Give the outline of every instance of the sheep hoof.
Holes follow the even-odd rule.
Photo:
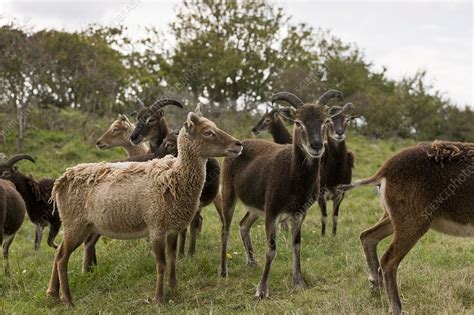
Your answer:
[[[228,277],[228,273],[227,269],[221,269],[221,271],[219,273],[220,276],[226,278],[224,277]]]
[[[256,260],[250,260],[247,262],[247,266],[250,268],[253,268],[258,267],[258,264]]]
[[[54,291],[49,289],[48,291],[47,289],[47,294],[50,298],[55,299],[59,299],[59,293],[58,291]]]
[[[303,279],[293,280],[294,288],[297,290],[302,290],[307,288],[308,287],[304,280]]]
[[[266,284],[259,284],[255,295],[258,299],[263,299],[268,297],[269,295],[268,285]]]
[[[379,295],[380,293],[380,289],[383,283],[380,281],[375,280],[373,279],[369,279],[370,285],[370,289],[373,295]]]

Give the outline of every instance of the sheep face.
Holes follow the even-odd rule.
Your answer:
[[[154,135],[159,134],[164,117],[164,113],[162,109],[156,110],[154,111],[150,108],[146,108],[141,110],[136,113],[137,123],[135,129],[130,137],[130,141],[135,145],[139,144],[144,141],[148,141]]]
[[[106,149],[122,146],[126,146],[129,142],[129,136],[133,130],[133,126],[129,120],[126,115],[119,114],[118,118],[114,121],[108,129],[96,142],[96,147],[101,150]]]
[[[0,165],[0,178],[2,179],[11,180],[16,170],[16,167],[12,168],[8,167],[4,165]]]
[[[279,115],[277,110],[273,110],[264,114],[262,117],[252,129],[252,134],[257,135],[263,132],[268,131],[275,122],[279,119],[280,119],[278,115]]]
[[[323,137],[325,129],[326,114],[324,107],[317,105],[304,105],[296,110],[294,124],[294,140],[299,147],[311,158],[320,158],[324,152],[324,139]]]
[[[0,163],[0,178],[10,180],[14,180],[17,174],[18,168],[14,164],[18,162],[25,159],[30,161],[34,163],[36,161],[30,155],[24,154],[20,154],[12,157],[7,161],[5,162]]]
[[[352,103],[348,103],[342,107],[338,106],[334,106],[330,109],[328,113],[330,117],[327,121],[328,132],[328,136],[332,139],[338,142],[341,142],[345,140],[345,131],[347,126],[349,122],[355,118],[353,115],[353,107]]]
[[[163,142],[157,150],[155,154],[157,158],[161,158],[167,155],[170,155],[177,156],[178,152],[177,144],[178,132],[170,132],[165,138]]]
[[[165,99],[160,99],[150,106],[142,108],[138,112],[132,113],[132,116],[136,116],[137,120],[136,126],[130,137],[130,141],[135,145],[139,144],[143,141],[147,140],[151,141],[154,136],[162,139],[168,134],[168,128],[164,116],[163,107],[171,105],[179,108],[183,108],[183,105],[178,101],[173,99],[163,98]]]
[[[204,158],[215,157],[220,157],[224,156],[235,157],[241,154],[243,148],[241,142],[237,139],[218,128],[213,122],[204,117],[199,113],[190,112],[184,126],[186,136],[199,144],[197,147],[200,152],[195,152]]]

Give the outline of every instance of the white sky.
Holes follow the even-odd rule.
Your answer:
[[[473,88],[473,40],[474,36],[473,17],[473,5],[471,1],[393,1],[274,1],[293,17],[293,22],[304,22],[316,27],[331,29],[333,34],[340,37],[343,41],[357,43],[377,70],[387,65],[389,77],[397,79],[413,74],[418,70],[424,69],[428,71],[428,80],[438,89],[460,106],[469,105],[474,107]],[[131,34],[141,34],[146,26],[156,26],[166,34],[169,22],[174,18],[174,11],[177,1],[151,1],[143,0],[109,1],[18,1],[0,0],[0,24],[15,19],[20,23],[37,28],[51,28],[73,30],[85,28],[88,23],[110,24],[123,22],[130,30]]]

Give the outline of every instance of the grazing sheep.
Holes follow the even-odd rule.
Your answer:
[[[0,179],[0,244],[3,248],[3,254],[4,272],[6,276],[10,275],[8,260],[9,253],[9,249],[14,239],[16,233],[22,225],[25,216],[26,208],[24,200],[18,192],[12,182],[6,180]]]
[[[168,245],[170,264],[169,284],[172,288],[176,286],[176,273],[175,268],[177,235],[189,225],[199,205],[199,200],[205,181],[205,165],[208,157],[227,156],[238,156],[242,150],[241,142],[216,127],[213,122],[191,111],[178,137],[178,158],[155,159],[147,162],[101,163],[82,164],[68,169],[55,183],[52,196],[59,209],[64,228],[64,238],[55,255],[48,293],[53,297],[58,298],[60,287],[65,304],[73,306],[68,280],[67,268],[70,255],[92,232],[113,238],[126,239],[140,238],[149,235],[152,250],[156,259],[157,279],[155,302],[160,303],[164,302],[163,285],[166,263],[165,253]]]
[[[370,185],[381,185],[381,203],[384,209],[384,214],[377,224],[363,232],[360,236],[370,273],[369,279],[377,291],[384,281],[390,304],[391,311],[395,314],[401,314],[401,303],[397,283],[397,270],[401,261],[415,245],[422,236],[431,228],[439,232],[457,236],[474,237],[474,143],[467,143],[440,141],[429,142],[405,149],[387,160],[377,172],[370,178],[348,185],[343,185],[339,189],[344,192],[356,187]],[[377,246],[379,242],[394,233],[393,239],[379,262],[377,254]]]
[[[306,287],[301,273],[300,260],[301,227],[305,217],[307,209],[315,202],[315,192],[319,190],[319,178],[320,159],[324,152],[324,131],[326,119],[326,111],[324,106],[330,99],[335,97],[342,98],[342,92],[331,90],[323,94],[316,104],[305,104],[294,94],[283,92],[275,94],[272,98],[272,102],[280,100],[286,101],[296,109],[294,116],[293,143],[289,145],[280,145],[262,140],[247,140],[243,142],[244,149],[241,155],[235,158],[224,158],[222,175],[222,191],[221,195],[224,221],[222,231],[221,276],[227,276],[227,246],[230,227],[237,199],[241,200],[246,207],[246,214],[240,222],[240,231],[247,256],[247,262],[250,267],[256,264],[250,234],[251,227],[260,215],[265,218],[265,227],[267,242],[266,262],[262,276],[256,292],[258,298],[268,297],[268,279],[271,265],[276,255],[276,232],[277,222],[283,218],[288,218],[292,225],[293,275],[293,283],[296,288]]]
[[[333,200],[333,216],[332,235],[335,235],[337,231],[337,223],[340,205],[344,197],[344,193],[336,190],[337,185],[348,184],[352,181],[352,170],[354,167],[354,162],[355,158],[353,153],[347,150],[345,142],[345,132],[347,124],[355,117],[352,116],[353,108],[352,103],[348,103],[342,107],[338,106],[333,106],[329,111],[329,118],[327,124],[327,143],[325,143],[326,150],[321,160],[320,183],[320,190],[318,200],[321,213],[321,234],[325,236],[327,219],[327,199]]]
[[[264,131],[268,131],[272,136],[275,143],[282,144],[288,144],[292,143],[292,136],[284,124],[280,114],[281,109],[273,109],[269,112],[266,112],[252,129],[252,134],[257,135]]]
[[[126,115],[119,114],[117,119],[113,122],[105,133],[96,141],[96,145],[99,150],[108,149],[116,147],[122,147],[126,150],[128,157],[138,156],[146,154],[150,152],[149,148],[147,144],[143,142],[137,145],[133,145],[130,141],[130,136],[136,126],[129,121]]]
[[[17,190],[21,195],[25,202],[28,215],[32,223],[36,225],[35,240],[35,250],[39,250],[42,238],[44,227],[49,226],[49,232],[47,241],[49,246],[55,248],[57,247],[54,240],[59,231],[61,224],[60,218],[58,212],[53,212],[53,205],[49,203],[54,182],[54,179],[43,179],[36,181],[31,175],[27,176],[20,172],[15,165],[18,161],[25,159],[35,163],[35,161],[31,156],[24,154],[12,156],[8,161],[0,164],[0,177],[13,182]]]

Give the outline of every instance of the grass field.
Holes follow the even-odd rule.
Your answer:
[[[360,232],[375,223],[382,213],[374,188],[365,188],[349,193],[342,205],[337,237],[320,237],[320,214],[317,206],[311,207],[303,227],[302,254],[302,267],[304,276],[309,286],[305,291],[292,290],[290,232],[278,231],[277,253],[270,276],[270,298],[258,302],[254,297],[255,289],[260,277],[265,254],[264,227],[260,219],[251,231],[260,267],[253,269],[247,268],[238,229],[238,221],[244,216],[241,204],[237,207],[232,230],[229,255],[229,277],[225,279],[218,277],[220,242],[220,223],[213,205],[203,211],[204,222],[202,232],[198,240],[197,253],[193,259],[185,258],[178,261],[178,288],[174,291],[166,290],[166,304],[160,307],[146,302],[154,293],[156,275],[153,257],[148,252],[148,245],[145,239],[133,241],[101,240],[98,244],[97,252],[99,264],[93,273],[81,274],[82,247],[71,256],[69,267],[70,284],[76,308],[69,310],[60,303],[53,303],[46,295],[54,251],[44,241],[39,252],[33,250],[34,228],[30,222],[25,222],[10,250],[11,278],[6,278],[0,272],[0,313],[35,314],[72,312],[80,314],[169,313],[310,313],[349,314],[386,313],[388,307],[385,294],[374,296],[369,289],[366,266],[359,240]],[[430,231],[408,255],[399,269],[399,282],[405,311],[412,314],[455,313],[474,314],[474,240],[450,237]],[[57,176],[67,167],[82,162],[120,158],[124,154],[121,150],[101,151],[94,148],[91,141],[85,142],[78,136],[69,137],[66,133],[31,130],[26,146],[39,162],[32,164],[26,161],[19,163],[22,170],[33,173],[36,177]],[[370,176],[385,159],[401,148],[413,143],[408,141],[394,140],[389,141],[371,140],[351,134],[347,143],[357,156],[354,179]],[[0,150],[12,154],[14,145],[10,140]],[[387,247],[390,237],[379,245],[379,253]]]

